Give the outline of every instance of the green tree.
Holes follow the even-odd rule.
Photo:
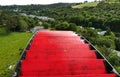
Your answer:
[[[76,29],[77,25],[73,23],[70,23],[69,26],[69,30],[76,31]]]
[[[116,50],[119,50],[120,52],[120,38],[116,38],[115,40]]]
[[[70,22],[75,23],[77,25],[84,25],[84,16],[80,15],[78,16],[71,17]]]
[[[69,23],[65,21],[55,26],[55,29],[60,30],[69,30]]]
[[[112,53],[110,54],[108,59],[112,65],[120,66],[120,60],[118,56],[117,57],[117,53],[113,52],[115,53]]]
[[[19,20],[20,30],[20,31],[24,31],[28,30],[28,25],[25,20],[21,19]]]
[[[29,30],[35,26],[37,25],[35,23],[37,22],[33,21],[35,20],[29,17],[24,17],[24,19],[28,25],[28,28]]]
[[[45,30],[46,29],[50,28],[51,26],[49,23],[45,22],[44,21],[42,25],[44,26]]]

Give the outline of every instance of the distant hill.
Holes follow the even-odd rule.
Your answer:
[[[83,3],[77,4],[72,6],[72,8],[78,8],[89,7],[93,7],[97,6],[100,2],[86,2],[87,3]],[[109,3],[120,3],[120,0],[102,0],[101,2],[104,1],[102,2]]]
[[[119,3],[120,1],[120,0],[104,0],[105,2],[112,3]]]
[[[45,6],[54,7],[62,7],[67,6],[73,4],[71,3],[57,3],[48,5]]]
[[[88,3],[84,3],[72,6],[72,8],[78,8],[89,7],[93,7],[98,6],[96,5],[100,2],[86,2]]]
[[[4,6],[0,6],[0,10],[39,10],[47,8],[51,8],[62,7],[67,6],[72,4],[70,3],[54,3],[56,4],[43,5],[38,5],[40,4],[34,5],[36,4],[26,5],[16,5]]]

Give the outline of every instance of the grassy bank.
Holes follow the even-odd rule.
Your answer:
[[[24,32],[20,33],[18,32],[15,32],[11,33],[7,34],[9,33],[0,33],[0,77],[10,77],[10,73],[13,71],[14,67],[20,56],[20,52],[23,51],[21,50],[25,48],[26,44],[32,35],[32,33],[28,33]]]
[[[98,6],[96,5],[100,2],[89,2],[87,3],[80,4],[78,5],[72,6],[72,8],[78,8],[89,7],[93,7]]]

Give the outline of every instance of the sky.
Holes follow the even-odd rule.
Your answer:
[[[0,5],[21,5],[34,4],[49,4],[62,2],[65,3],[74,3],[87,1],[85,0],[0,0]],[[95,0],[87,0],[88,1],[90,2],[93,1]]]

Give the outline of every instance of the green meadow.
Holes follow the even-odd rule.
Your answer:
[[[4,33],[0,33],[0,77],[10,77],[11,74],[16,64],[20,57],[20,54],[25,47],[30,38],[31,38],[32,34],[33,33],[23,32],[18,32],[6,33],[2,32]]]
[[[100,2],[88,2],[90,3],[85,3],[73,6],[71,7],[74,8],[78,8],[89,7],[93,7],[98,6],[96,5]]]

